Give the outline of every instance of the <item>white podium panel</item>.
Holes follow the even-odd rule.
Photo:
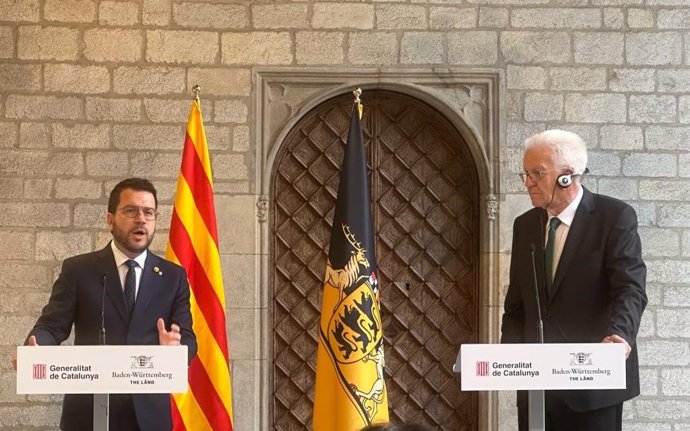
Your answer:
[[[113,346],[20,346],[17,351],[17,394],[102,393],[184,393],[187,389],[187,346],[162,346],[140,345]]]
[[[562,344],[465,344],[461,346],[459,357],[460,364],[456,363],[453,370],[461,372],[461,390],[466,391],[495,390],[545,390],[622,389],[626,388],[625,361],[625,345],[616,343]]]

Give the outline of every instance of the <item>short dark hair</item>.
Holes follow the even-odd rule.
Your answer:
[[[156,209],[158,204],[156,190],[152,183],[147,179],[139,178],[128,178],[118,183],[112,190],[109,197],[108,206],[108,213],[114,214],[117,210],[120,200],[121,192],[126,189],[129,189],[137,191],[143,191],[151,193],[154,198]]]

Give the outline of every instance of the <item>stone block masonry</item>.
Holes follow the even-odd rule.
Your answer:
[[[256,217],[261,185],[258,143],[260,112],[255,104],[257,70],[296,70],[325,77],[360,70],[424,71],[490,71],[499,75],[499,152],[492,155],[498,181],[500,262],[509,262],[512,218],[530,205],[515,175],[521,168],[521,140],[551,126],[576,131],[586,139],[591,156],[585,186],[630,202],[638,211],[650,291],[649,313],[644,316],[639,343],[644,393],[626,406],[625,429],[690,430],[690,389],[688,385],[690,285],[690,2],[679,0],[581,0],[336,1],[100,0],[0,0],[0,245],[0,286],[2,326],[10,329],[11,337],[3,342],[1,354],[23,340],[65,256],[102,247],[109,238],[103,220],[108,191],[120,179],[133,175],[150,176],[159,187],[163,217],[154,246],[159,253],[164,247],[193,84],[202,85],[201,101],[214,171],[229,315],[257,316],[251,326],[229,335],[242,356],[233,360],[236,429],[256,430],[272,426],[261,390],[268,383],[261,378],[272,364],[255,342],[270,331],[266,318],[269,293],[256,271],[262,235]],[[5,377],[0,382],[0,429],[58,428],[60,399],[16,397]],[[512,399],[503,393],[495,406],[500,431],[517,429]],[[267,97],[286,101],[293,111],[281,113],[287,120],[302,109],[289,88],[276,86]],[[496,268],[501,287],[507,284],[507,268]],[[248,273],[238,277],[235,261]],[[3,376],[13,375],[3,364]]]

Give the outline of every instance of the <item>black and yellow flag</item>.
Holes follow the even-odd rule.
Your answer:
[[[355,431],[374,423],[388,422],[388,404],[384,376],[384,358],[374,237],[371,218],[371,204],[362,131],[360,123],[361,109],[357,99],[354,108],[341,173],[324,282],[318,345],[313,424],[314,431]]]

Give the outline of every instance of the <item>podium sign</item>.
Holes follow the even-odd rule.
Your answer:
[[[17,352],[17,394],[37,394],[82,393],[96,394],[119,393],[182,393],[187,391],[187,346],[164,346],[142,345],[112,346],[20,346]]]
[[[551,390],[622,389],[626,388],[625,361],[625,345],[614,343],[564,344],[465,344],[461,346],[459,357],[461,363],[454,366],[456,372],[459,364],[461,375],[461,390],[466,391],[495,390]]]

